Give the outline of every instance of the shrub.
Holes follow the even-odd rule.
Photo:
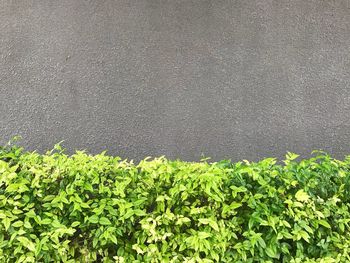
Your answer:
[[[14,145],[0,148],[0,254],[1,262],[350,262],[348,248],[350,244],[349,224],[350,220],[349,205],[350,158],[339,161],[322,152],[310,159],[295,161],[297,155],[289,153],[284,161],[279,163],[271,157],[256,163],[247,161],[234,163],[227,161],[210,163],[206,161],[196,162],[172,161],[165,158],[145,159],[136,165],[120,158],[108,156],[104,153],[93,156],[79,151],[70,157],[57,144],[55,149],[45,154],[26,152]]]

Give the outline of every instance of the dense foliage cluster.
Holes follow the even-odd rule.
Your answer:
[[[0,147],[0,262],[296,262],[349,262],[350,233],[349,229],[350,215],[349,210],[350,188],[350,157],[340,161],[322,153],[310,159],[296,161],[297,155],[289,153],[284,161],[279,163],[273,157],[256,163],[223,161],[212,163],[206,161],[196,162],[171,161],[164,158],[146,159],[137,164],[102,154],[92,156],[81,151],[69,156],[57,145],[54,150],[45,154],[25,152],[14,146]]]

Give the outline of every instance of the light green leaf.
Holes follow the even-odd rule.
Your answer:
[[[218,225],[215,221],[211,220],[209,223],[209,224],[215,231],[219,231],[219,229]]]
[[[294,160],[298,158],[299,156],[300,155],[290,152],[289,151],[286,155],[286,159],[289,160]]]
[[[4,218],[2,221],[3,225],[4,224],[6,232],[9,228],[11,223],[11,222],[10,218],[6,217],[8,218]]]
[[[71,226],[71,227],[75,227],[81,224],[80,223],[79,221],[76,221],[72,223]]]
[[[211,236],[211,234],[206,232],[198,232],[198,238],[201,239],[205,239]]]
[[[46,225],[50,224],[51,222],[51,220],[47,218],[44,219],[40,221],[42,222],[39,223]]]
[[[16,238],[18,239],[17,240],[25,247],[26,247],[31,251],[35,251],[35,244],[28,239],[28,238],[21,236]]]
[[[296,199],[301,202],[307,202],[309,199],[310,198],[308,194],[302,189],[298,191],[295,195]]]
[[[12,226],[18,228],[16,227],[21,227],[23,224],[23,222],[21,221],[17,221],[13,223]]]
[[[94,224],[97,224],[99,221],[99,217],[96,215],[94,215],[90,217],[89,216],[88,221]]]
[[[100,224],[103,225],[111,225],[111,223],[109,219],[105,217],[101,217],[99,221]]]
[[[331,229],[331,227],[329,223],[325,220],[321,219],[322,220],[318,220],[318,223],[327,228]]]

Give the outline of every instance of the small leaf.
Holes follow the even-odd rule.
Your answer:
[[[17,237],[17,239],[23,246],[28,248],[31,251],[35,251],[35,244],[28,239],[28,238],[21,236],[22,237]]]
[[[286,155],[286,159],[289,160],[294,160],[298,158],[299,156],[300,155],[290,152],[289,151]]]
[[[298,191],[295,195],[296,199],[301,202],[305,202],[309,200],[309,195],[302,189]]]
[[[25,221],[24,223],[24,227],[30,229],[32,228],[32,226],[29,221]]]
[[[96,215],[94,215],[90,217],[89,216],[88,221],[94,224],[97,224],[99,221],[99,217]]]
[[[219,231],[219,229],[218,225],[215,221],[211,220],[209,223],[209,224],[215,231]]]
[[[24,224],[23,223],[22,221],[16,221],[16,222],[12,224],[12,226],[18,228],[16,227],[20,227]]]
[[[146,212],[142,211],[144,210],[136,209],[138,210],[134,210],[134,214],[138,216],[143,216],[147,215]]]
[[[103,225],[111,225],[111,223],[109,219],[105,217],[101,217],[99,221],[100,224]]]
[[[180,217],[182,218],[178,218],[177,222],[176,220],[176,225],[181,225],[185,223],[191,222],[191,220],[189,218],[185,217]]]
[[[331,227],[329,223],[325,220],[321,219],[322,220],[318,220],[318,223],[327,228],[331,229]]]
[[[44,219],[40,221],[42,222],[39,223],[46,225],[50,224],[51,222],[51,220],[47,218]]]
[[[71,227],[75,227],[81,224],[80,223],[79,221],[76,221],[72,223],[71,226]]]
[[[305,231],[301,230],[299,233],[299,234],[305,241],[309,243],[309,238],[310,238],[309,234]]]
[[[11,220],[8,218],[4,218],[2,221],[5,227],[6,232],[9,228],[11,223]]]
[[[129,208],[125,214],[124,214],[123,218],[126,219],[127,219],[134,215],[134,210],[130,209]]]
[[[116,236],[112,235],[110,235],[110,239],[113,243],[117,245],[118,243]]]
[[[206,232],[199,232],[198,234],[198,238],[201,239],[205,239],[211,236],[211,234]]]

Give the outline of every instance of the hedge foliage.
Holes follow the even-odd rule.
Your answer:
[[[284,161],[278,162],[271,157],[256,163],[246,161],[233,163],[229,161],[210,163],[206,161],[196,162],[170,161],[165,158],[145,159],[136,165],[132,162],[101,154],[93,156],[80,151],[68,157],[60,146],[56,144],[55,149],[45,154],[26,152],[15,146],[0,147],[0,262],[349,262],[350,234],[349,229],[350,215],[349,211],[350,185],[350,156],[341,161],[320,152],[313,158],[296,161],[297,155],[289,153]]]

